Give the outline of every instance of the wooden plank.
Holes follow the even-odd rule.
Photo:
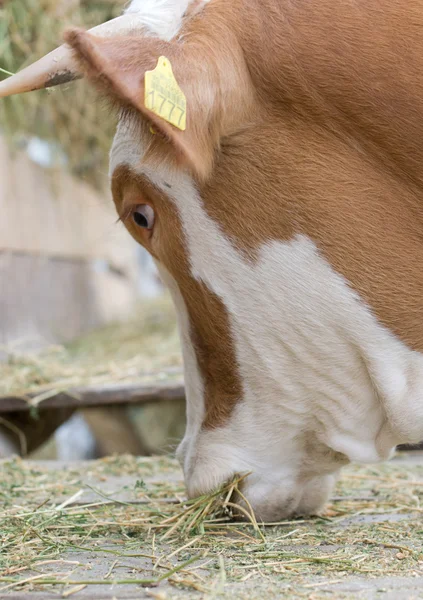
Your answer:
[[[181,381],[168,384],[144,385],[136,384],[118,384],[99,387],[78,388],[65,392],[61,392],[53,395],[40,402],[41,394],[24,399],[12,396],[0,398],[0,413],[4,413],[28,411],[35,406],[44,409],[56,409],[66,407],[79,408],[123,404],[132,405],[156,402],[167,400],[185,400],[185,388]],[[48,396],[48,390],[43,395]]]

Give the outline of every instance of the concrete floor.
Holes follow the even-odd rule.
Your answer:
[[[397,456],[390,464],[361,468],[355,467],[352,473],[346,476],[346,482],[333,503],[336,511],[344,493],[349,493],[348,481],[364,481],[366,485],[349,497],[349,503],[369,501],[372,509],[357,510],[357,504],[339,520],[330,525],[332,534],[328,538],[324,525],[300,521],[296,531],[308,532],[301,534],[313,536],[322,530],[323,540],[317,550],[323,556],[342,552],[342,531],[349,528],[359,540],[357,555],[362,552],[364,537],[375,538],[375,528],[386,524],[386,529],[391,532],[396,544],[380,543],[380,554],[385,556],[380,567],[368,576],[362,574],[340,572],[324,566],[319,573],[301,571],[298,576],[274,577],[271,572],[257,570],[250,580],[242,581],[229,575],[220,580],[217,569],[202,568],[200,560],[198,572],[206,583],[204,591],[176,587],[164,581],[158,587],[144,588],[137,585],[89,585],[80,589],[50,587],[16,590],[20,586],[4,589],[4,583],[0,583],[0,600],[46,600],[64,597],[101,600],[154,598],[158,600],[202,598],[257,599],[290,598],[335,598],[399,600],[423,599],[423,553],[419,554],[420,535],[419,522],[421,517],[418,494],[423,492],[423,451]],[[118,569],[118,579],[147,576],[151,572],[152,562],[151,558],[127,557],[117,559],[115,555],[104,553],[104,549],[120,548],[124,535],[115,532],[107,542],[101,541],[102,552],[93,538],[83,544],[88,549],[61,553],[60,559],[79,564],[76,577],[73,571],[72,579],[96,580],[105,578],[113,569]],[[89,481],[90,473],[94,468],[92,463],[70,463],[44,462],[35,465],[46,481],[65,481],[68,471],[81,476],[83,497],[77,500],[82,504],[98,501],[100,492],[121,503],[130,502],[139,474],[115,471],[96,479],[94,492]],[[402,473],[407,473],[404,487],[411,486],[413,491],[409,506],[397,511],[380,511],[373,498],[382,497],[376,482],[384,481],[387,489],[401,487]],[[181,473],[173,461],[162,474],[159,467],[142,477],[147,486],[163,481],[181,488]],[[283,552],[301,552],[305,554],[316,549],[316,542],[307,542],[308,537],[299,547],[293,536],[293,544],[283,545]],[[400,556],[401,544],[416,556],[413,565],[399,562],[395,557]],[[169,544],[157,542],[155,549],[157,556],[168,554],[172,548]],[[43,572],[54,575],[63,571],[63,563],[49,564]],[[275,548],[275,538],[271,528],[265,528],[270,550]],[[412,532],[395,537],[395,532],[409,523]],[[65,486],[62,497],[55,496],[56,505],[70,496]],[[38,574],[32,571],[23,573],[22,578]],[[237,565],[232,563],[228,573],[236,572]],[[369,561],[377,560],[377,552],[369,555]],[[395,575],[389,575],[392,563],[395,569]],[[383,564],[387,564],[387,574],[383,572]],[[357,563],[366,565],[362,558]],[[43,496],[41,488],[38,500]],[[24,485],[31,486],[29,479]],[[388,480],[393,475],[392,485]]]

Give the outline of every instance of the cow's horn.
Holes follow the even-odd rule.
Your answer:
[[[26,92],[54,86],[68,82],[81,77],[70,48],[66,45],[62,45],[36,62],[14,75],[5,80],[0,82],[0,98]],[[134,14],[125,14],[91,29],[90,33],[103,37],[127,33],[140,28],[139,22]]]

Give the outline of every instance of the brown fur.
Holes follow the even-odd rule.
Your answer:
[[[320,2],[263,0],[215,0],[188,22],[179,39],[165,46],[176,75],[193,107],[186,135],[162,124],[167,136],[188,160],[197,177],[206,211],[241,250],[253,259],[259,246],[268,240],[289,240],[301,232],[314,240],[323,255],[368,304],[378,319],[412,349],[423,351],[423,207],[423,0],[395,3],[388,0],[324,0]],[[190,277],[180,224],[170,204],[157,194],[146,181],[139,181],[127,191],[118,174],[121,197],[152,192],[162,222],[153,251],[176,278],[188,307],[198,357],[210,398],[207,405],[209,426],[226,417],[242,392],[224,306]],[[110,73],[112,93],[125,82],[124,96],[144,117],[151,118],[142,107],[142,78],[146,68],[151,68],[163,47],[162,42],[133,38],[117,43],[92,40],[94,51],[68,37],[77,52],[97,73],[109,72],[103,61],[117,65]]]
[[[221,425],[229,416],[236,403],[242,395],[242,391],[233,344],[230,334],[227,312],[220,300],[203,285],[192,278],[189,273],[189,268],[182,229],[177,213],[171,201],[145,178],[134,174],[125,166],[116,169],[111,186],[118,213],[123,216],[125,224],[132,236],[140,243],[144,245],[157,260],[163,263],[177,282],[189,314],[192,341],[195,348],[199,368],[204,379],[206,415],[204,426],[211,427]],[[152,237],[148,239],[144,231],[133,223],[131,209],[142,203],[150,204],[158,216]]]
[[[211,172],[215,152],[218,148],[221,137],[238,129],[240,122],[253,105],[253,91],[241,50],[229,29],[223,24],[219,27],[221,44],[214,44],[216,33],[204,32],[204,36],[193,36],[178,42],[170,43],[152,38],[142,38],[134,36],[120,37],[119,40],[98,38],[79,29],[73,29],[67,32],[65,38],[75,51],[75,55],[83,71],[102,89],[125,105],[136,109],[148,120],[157,132],[170,143],[177,161],[188,165],[198,178],[205,179]],[[144,75],[146,71],[154,69],[160,55],[166,56],[171,62],[176,79],[189,99],[186,131],[180,131],[147,109],[144,104]],[[237,106],[236,114],[227,108],[227,104]]]

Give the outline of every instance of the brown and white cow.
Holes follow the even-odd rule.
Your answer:
[[[124,16],[91,33],[73,29],[66,34],[67,47],[0,85],[0,96],[63,82],[85,73],[119,108],[120,120],[111,155],[111,184],[118,213],[131,234],[153,255],[178,309],[186,375],[188,422],[186,435],[178,451],[190,496],[211,490],[238,472],[250,472],[244,491],[260,519],[270,520],[318,511],[328,497],[340,466],[350,461],[370,462],[387,459],[397,443],[420,441],[423,432],[423,0],[352,0],[348,2],[292,0],[134,0]],[[188,102],[187,131],[180,131],[148,110],[144,102],[144,73],[154,68],[160,55],[167,56]]]

